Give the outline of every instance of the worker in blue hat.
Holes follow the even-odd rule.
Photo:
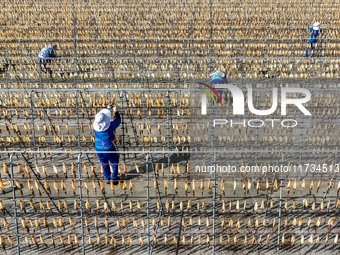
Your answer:
[[[39,61],[40,68],[42,72],[52,74],[52,70],[48,67],[48,64],[51,64],[52,60],[51,62],[52,59],[57,57],[55,53],[55,52],[58,48],[57,44],[55,43],[47,45],[41,50],[41,51],[38,57]]]
[[[320,30],[320,24],[319,22],[315,22],[312,27],[310,27],[311,36],[309,41],[310,47],[307,48],[305,55],[305,57],[308,57],[308,54],[309,50],[312,50],[312,54],[311,57],[315,56],[314,55],[315,47],[316,42],[317,44],[317,38],[319,34]]]
[[[117,151],[115,143],[115,136],[114,131],[117,129],[121,122],[121,118],[119,112],[115,110],[117,108],[110,105],[105,109],[102,109],[100,112],[96,114],[93,126],[94,131],[96,140],[95,141],[95,147],[100,161],[103,165],[104,175],[108,182],[112,180],[117,182],[119,179],[118,175],[118,171],[119,155],[114,151]],[[114,115],[114,119],[115,120],[111,121],[111,109],[113,109]],[[110,165],[111,163],[113,172],[111,174]],[[104,152],[110,152],[108,153],[102,153]]]

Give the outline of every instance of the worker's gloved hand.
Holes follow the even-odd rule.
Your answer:
[[[121,119],[121,117],[118,111],[115,111],[115,119]]]

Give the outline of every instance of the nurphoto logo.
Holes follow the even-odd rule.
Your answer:
[[[235,85],[227,84],[216,84],[214,88],[207,84],[203,84],[213,92],[213,94],[208,90],[204,88],[198,88],[206,92],[201,95],[201,115],[207,115],[207,94],[213,99],[215,105],[217,105],[214,94],[222,108],[222,101],[219,94],[215,89],[216,89],[220,92],[224,90],[230,91],[233,99],[232,107],[233,111],[233,115],[237,115],[240,116],[245,115],[245,96],[242,90]],[[305,116],[310,116],[311,114],[304,105],[306,103],[311,99],[311,94],[309,90],[302,88],[293,88],[285,87],[280,89],[280,98],[281,103],[280,107],[281,111],[281,116],[287,115],[287,108],[289,105],[293,105],[299,109]],[[272,88],[272,106],[268,109],[256,109],[253,102],[253,88],[247,88],[247,102],[248,110],[255,115],[260,116],[266,116],[272,114],[277,110],[279,103],[279,88]],[[256,122],[261,124],[255,126],[253,125],[248,125],[251,127],[262,127],[266,121],[270,121],[274,128],[274,122],[280,120],[274,119],[267,119],[264,121],[257,119],[255,120],[249,120],[253,123]],[[232,123],[232,120],[230,121],[223,119],[215,119],[213,124],[223,124]],[[286,127],[294,127],[297,125],[297,121],[291,119],[287,119],[280,122],[291,122],[295,124],[288,125],[282,124]],[[298,94],[300,98],[289,98],[288,94]],[[246,124],[246,119],[241,122],[236,123],[238,124]]]

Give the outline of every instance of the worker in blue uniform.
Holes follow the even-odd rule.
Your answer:
[[[213,85],[220,84],[228,84],[228,80],[227,77],[229,77],[231,73],[231,67],[229,70],[228,75],[226,69],[223,67],[221,67],[220,70],[218,70],[215,72],[211,74],[211,86],[214,87],[216,87]],[[218,89],[216,90],[220,96],[221,98],[223,90],[222,89]],[[229,94],[228,97],[230,96]]]
[[[226,84],[228,83],[227,76],[231,76],[230,75],[231,73],[231,69],[229,70],[228,75],[226,74],[226,72],[225,68],[222,67],[221,70],[222,71],[218,70],[217,71],[211,74],[211,86],[214,86],[214,84]]]
[[[47,66],[52,62],[51,60],[52,58],[56,58],[55,50],[59,49],[58,48],[56,43],[52,44],[50,44],[44,47],[41,51],[38,57],[39,61],[40,68],[42,72],[52,74],[52,70]],[[44,70],[43,68],[44,66]]]
[[[315,56],[314,55],[315,47],[316,42],[317,44],[317,38],[320,32],[320,24],[319,22],[315,22],[312,27],[310,27],[311,36],[309,41],[310,47],[307,48],[305,55],[305,57],[308,57],[309,51],[310,50],[312,50],[312,54],[311,57]]]
[[[96,114],[93,126],[94,131],[96,140],[95,141],[95,147],[100,161],[103,165],[104,175],[106,179],[110,182],[110,180],[116,181],[119,179],[118,174],[118,169],[119,157],[117,153],[115,153],[116,149],[115,140],[115,136],[114,132],[116,128],[120,125],[121,121],[120,113],[116,111],[116,107],[113,108],[115,119],[111,122],[111,113],[110,109],[113,107],[110,104],[106,109],[102,109],[99,113]],[[110,165],[111,163],[113,172],[111,174]],[[100,153],[105,151],[111,153]]]

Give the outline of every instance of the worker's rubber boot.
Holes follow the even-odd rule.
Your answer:
[[[309,57],[308,56],[309,47],[308,47],[305,54],[305,57]]]

